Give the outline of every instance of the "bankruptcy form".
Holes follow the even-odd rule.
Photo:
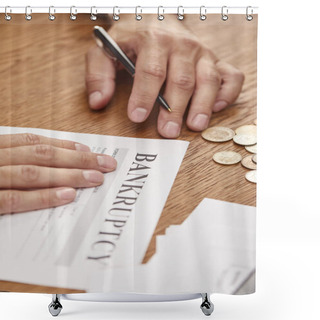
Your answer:
[[[32,133],[53,138],[70,140],[88,145],[92,152],[107,154],[115,158],[118,164],[117,169],[105,175],[104,183],[99,187],[78,189],[75,201],[64,206],[15,214],[11,214],[0,216],[0,279],[4,280],[59,287],[81,289],[88,288],[88,272],[139,265],[142,261],[189,143],[185,141],[156,139],[144,139],[66,132],[29,128],[0,127],[0,134]]]

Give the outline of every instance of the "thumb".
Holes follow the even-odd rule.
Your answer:
[[[115,89],[115,83],[116,69],[113,61],[108,57],[104,53],[98,46],[93,46],[88,50],[86,57],[86,84],[88,96],[88,100],[90,108],[96,110],[100,109],[106,106],[111,99],[114,93]]]

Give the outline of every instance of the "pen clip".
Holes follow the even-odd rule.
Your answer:
[[[96,39],[100,39],[97,42],[98,46],[102,47],[106,54],[114,60],[116,60],[120,62],[129,73],[133,76],[135,72],[135,68],[134,64],[128,57],[125,53],[106,31],[102,27],[96,26],[94,28],[94,34],[96,38]]]
[[[115,62],[117,61],[117,59],[113,54],[108,47],[104,46],[103,42],[98,38],[94,35],[93,36],[94,40],[95,39],[97,46],[101,48],[103,50],[104,54],[106,54],[109,58]]]

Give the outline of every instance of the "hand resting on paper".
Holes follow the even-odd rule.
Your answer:
[[[124,16],[112,25],[108,32],[130,59],[135,63],[136,69],[132,91],[128,103],[127,111],[129,119],[137,123],[145,121],[152,109],[161,88],[164,84],[164,97],[172,109],[171,113],[160,107],[157,127],[160,134],[167,138],[175,138],[179,136],[185,111],[190,101],[190,106],[186,120],[187,127],[195,131],[202,131],[208,126],[212,112],[218,112],[235,101],[240,93],[244,79],[244,74],[228,63],[218,60],[214,53],[180,21],[178,21],[175,15],[167,15],[163,21],[159,22],[154,15],[144,15],[142,20],[138,22],[130,15]],[[116,70],[123,67],[119,64],[114,63],[96,44],[87,53],[87,60],[86,83],[90,108],[97,110],[105,107],[114,95]]]
[[[64,205],[73,201],[76,195],[76,190],[73,188],[86,187],[92,187],[97,186],[103,183],[104,177],[103,173],[109,172],[115,170],[117,163],[111,156],[99,154],[91,153],[89,147],[75,142],[64,140],[54,139],[32,134],[12,134],[8,135],[0,135],[0,214],[14,213]]]

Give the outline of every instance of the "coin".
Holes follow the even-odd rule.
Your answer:
[[[257,129],[256,125],[246,125],[242,126],[236,129],[235,132],[237,134],[252,135],[256,135],[257,133]]]
[[[257,183],[257,170],[250,170],[250,171],[246,173],[245,178],[249,181],[253,183]]]
[[[241,134],[237,134],[233,137],[233,141],[237,144],[244,146],[252,145],[256,144],[257,140],[257,137],[254,135]]]
[[[252,157],[252,161],[256,164],[257,164],[257,154],[254,154]]]
[[[250,169],[256,169],[257,167],[256,163],[253,162],[252,155],[251,157],[250,155],[242,159],[241,163],[245,168]]]
[[[256,144],[249,146],[245,146],[245,148],[248,152],[253,153],[257,153],[257,144]]]
[[[216,142],[225,142],[231,140],[235,134],[235,133],[232,129],[225,127],[211,127],[209,128],[208,128],[202,132],[202,137],[207,140],[209,141]]]
[[[218,152],[213,155],[213,160],[218,163],[221,164],[226,165],[230,165],[235,164],[241,161],[242,157],[239,153],[232,151],[220,151],[222,152]]]

